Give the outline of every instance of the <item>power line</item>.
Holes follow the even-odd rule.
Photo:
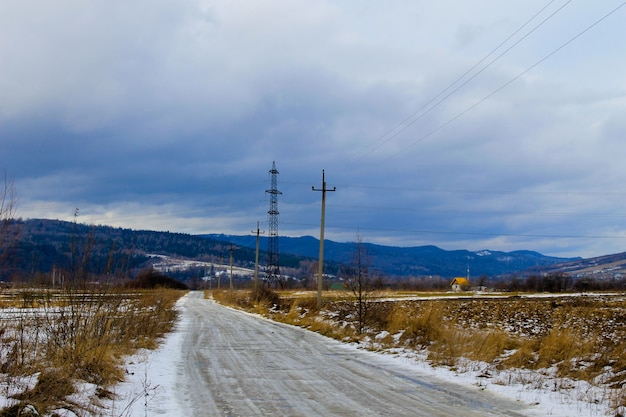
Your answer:
[[[413,213],[425,213],[471,215],[500,216],[525,216],[558,217],[577,217],[600,218],[625,218],[626,214],[603,213],[563,212],[536,212],[514,211],[498,211],[476,210],[462,210],[420,209],[405,207],[374,206],[360,205],[356,206],[335,204],[332,206],[336,208],[355,209],[361,209],[381,211],[405,211]]]
[[[626,195],[626,190],[577,190],[559,191],[549,190],[545,191],[525,190],[479,189],[464,189],[450,188],[452,189],[438,188],[410,187],[405,186],[360,184],[338,183],[337,186],[348,189],[380,190],[381,189],[395,191],[408,191],[424,193],[466,194],[471,194],[518,195],[573,195],[622,196]],[[307,185],[307,182],[288,181],[281,181],[282,184],[301,185]]]
[[[407,191],[427,193],[465,194],[487,194],[502,195],[513,194],[517,195],[521,194],[526,195],[610,195],[617,196],[626,195],[626,190],[622,191],[607,191],[603,190],[597,191],[579,191],[575,190],[565,191],[542,191],[520,190],[499,190],[477,189],[452,189],[432,188],[410,187],[366,185],[358,184],[351,185],[347,184],[339,184],[343,188],[366,189],[383,189],[395,191]]]
[[[573,42],[615,13],[626,4],[625,1],[618,6],[593,23],[551,52],[519,74],[500,86],[484,97],[468,107],[467,108],[434,129],[423,135],[397,152],[384,159],[381,163],[399,155],[411,147],[436,133],[463,116],[481,104],[498,93],[505,88],[544,62]]]
[[[521,38],[508,48],[489,62],[468,79],[445,96],[443,95],[480,65],[517,34],[552,4],[555,0],[551,0],[548,4],[544,6],[503,41],[499,44],[486,55],[436,95],[428,101],[417,110],[386,133],[368,145],[370,149],[365,152],[356,158],[358,160],[373,152],[393,139],[440,105],[483,72],[494,63],[524,40],[569,4],[572,0],[569,0],[546,18],[534,27]],[[418,114],[427,108],[422,114]],[[383,138],[387,138],[381,142],[380,142]],[[442,96],[442,98],[435,103]]]

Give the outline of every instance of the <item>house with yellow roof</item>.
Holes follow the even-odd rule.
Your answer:
[[[456,277],[451,281],[450,286],[452,291],[455,292],[469,291],[471,289],[471,285],[468,279],[464,277]]]

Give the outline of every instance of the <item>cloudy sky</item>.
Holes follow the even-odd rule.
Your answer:
[[[433,244],[446,249],[534,250],[555,256],[593,256],[626,251],[626,4],[621,1],[542,1],[300,0],[144,0],[122,1],[96,0],[0,0],[0,167],[13,180],[19,194],[19,217],[72,220],[77,207],[80,222],[175,232],[249,234],[258,224],[266,231],[272,161],[278,168],[279,235],[319,235],[321,203],[322,169],[331,192],[327,194],[326,239],[351,242],[359,232],[365,241],[402,246]]]

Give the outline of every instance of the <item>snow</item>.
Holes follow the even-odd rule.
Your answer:
[[[179,363],[179,353],[182,349],[183,337],[184,333],[189,330],[189,320],[182,314],[172,333],[171,331],[156,351],[143,350],[129,359],[126,365],[126,380],[112,389],[115,399],[104,405],[111,409],[111,416],[130,417],[142,417],[154,415],[192,415],[191,410],[186,410],[184,402],[184,393],[180,393],[176,383],[177,375],[182,367]],[[179,308],[186,302],[187,297],[183,297],[176,303]]]
[[[534,371],[525,370],[494,372],[488,364],[468,361],[464,367],[460,367],[455,370],[444,366],[434,367],[429,365],[423,354],[401,350],[378,354],[387,355],[390,362],[396,364],[400,362],[407,367],[442,380],[467,386],[472,385],[495,393],[501,396],[516,400],[533,406],[527,416],[554,416],[559,417],[616,415],[610,406],[611,402],[610,394],[585,382],[545,377]]]
[[[451,383],[476,386],[514,400],[534,405],[527,414],[529,417],[550,416],[560,417],[583,416],[612,416],[616,414],[612,406],[611,391],[593,386],[585,382],[552,377],[538,371],[520,370],[494,371],[488,364],[470,361],[454,369],[440,366],[434,367],[429,364],[424,353],[399,349],[393,349],[380,352],[366,352],[386,359],[390,365],[406,367]],[[190,330],[188,321],[181,314],[181,319],[173,332],[169,334],[160,347],[154,351],[145,351],[131,358],[127,367],[129,373],[127,381],[114,388],[119,398],[112,405],[116,411],[110,415],[133,417],[161,414],[166,415],[191,415],[184,405],[184,401],[178,401],[186,396],[176,383],[178,369],[182,369],[177,362],[178,352],[180,352],[184,333]],[[365,351],[361,345],[345,343],[341,348]],[[185,303],[185,296],[178,303]]]
[[[400,366],[451,383],[478,387],[504,397],[532,405],[527,413],[528,417],[551,416],[561,417],[582,416],[610,416],[617,415],[613,405],[613,391],[599,387],[595,387],[585,382],[552,377],[549,371],[511,370],[499,371],[485,363],[466,361],[454,369],[442,366],[433,367],[428,363],[425,352],[397,349],[389,349],[376,352],[365,350],[362,345],[346,343],[339,346],[344,350],[360,350],[363,354],[377,355],[392,366]],[[192,411],[186,407],[184,384],[179,384],[184,368],[180,358],[185,334],[193,331],[189,319],[182,313],[173,331],[165,337],[158,349],[152,351],[142,350],[128,359],[125,367],[126,380],[112,388],[113,398],[109,400],[102,400],[102,415],[126,417],[142,417],[158,415],[193,415]],[[19,384],[32,385],[37,379],[33,377],[3,383],[0,392],[0,409],[15,403],[9,397]],[[84,404],[90,402],[87,398],[93,395],[95,387],[87,385],[78,391],[85,395]],[[178,301],[178,308],[182,307],[189,299],[187,295]],[[58,415],[75,415],[71,413]]]
[[[195,268],[214,268],[216,274],[223,275],[227,275],[231,268],[231,265],[221,264],[216,264],[212,262],[208,262],[193,260],[165,255],[155,254],[147,254],[148,257],[161,259],[153,264],[153,268],[158,271],[164,273],[175,271],[186,271]],[[254,274],[254,269],[232,266],[232,270],[234,274],[243,275],[250,275]]]

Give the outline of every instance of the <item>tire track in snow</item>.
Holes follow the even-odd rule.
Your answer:
[[[312,332],[225,307],[203,298],[202,292],[191,292],[180,310],[185,317],[180,361],[185,371],[177,374],[178,395],[185,398],[187,407],[196,415],[219,416],[356,416],[448,416],[452,415],[475,416],[525,416],[528,409],[524,404],[499,397],[475,387],[467,387],[429,377],[379,354],[358,350]]]

